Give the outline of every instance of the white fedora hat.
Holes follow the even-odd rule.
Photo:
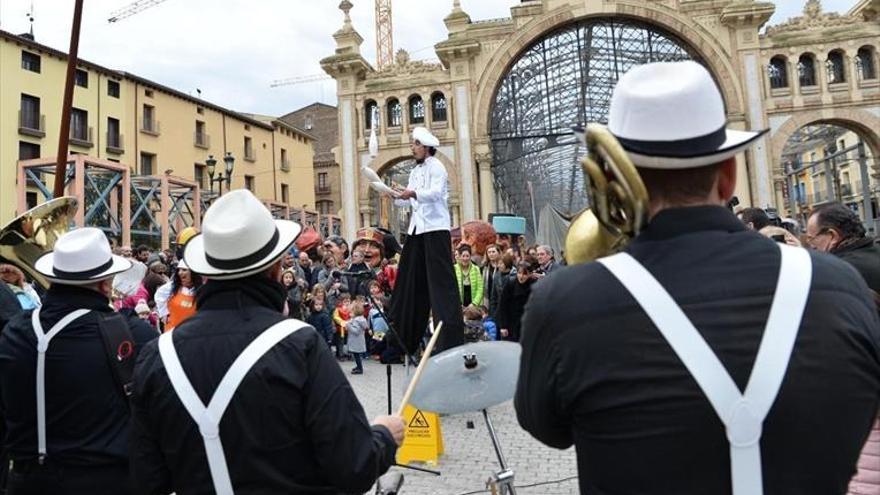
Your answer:
[[[439,139],[424,127],[419,126],[414,128],[412,132],[412,139],[427,147],[432,147],[437,148],[440,144]]]
[[[644,64],[632,69],[622,76],[615,87],[610,104],[608,128],[618,139],[636,166],[660,169],[677,169],[705,166],[721,162],[744,150],[767,131],[739,131],[726,128],[726,116],[722,96],[708,71],[701,64],[691,61]]]
[[[72,285],[85,285],[109,278],[132,267],[132,263],[123,257],[112,254],[108,240],[102,231],[96,228],[86,227],[68,232],[59,238],[54,245],[54,250],[45,254],[38,258],[34,265],[35,269],[53,283]]]
[[[274,219],[268,209],[248,190],[241,189],[232,191],[221,197],[207,210],[202,225],[202,232],[189,240],[184,249],[184,261],[191,271],[214,279],[225,280],[242,278],[264,270],[281,257],[294,242],[301,232],[301,226],[295,222]]]

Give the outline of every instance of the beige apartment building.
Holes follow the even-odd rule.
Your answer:
[[[212,190],[205,161],[211,156],[218,160],[216,174],[224,171],[223,157],[229,152],[235,158],[231,188],[249,188],[261,199],[298,207],[314,208],[315,202],[312,163],[314,137],[302,129],[273,117],[242,114],[138,76],[80,60],[76,71],[69,151],[128,165],[133,175],[169,175],[199,182],[203,191]],[[67,60],[66,54],[27,38],[0,31],[0,169],[0,224],[16,216],[17,194],[16,171],[19,160],[56,157]],[[37,188],[28,187],[27,200],[29,206],[46,200]],[[215,192],[220,185],[219,181],[212,185]]]

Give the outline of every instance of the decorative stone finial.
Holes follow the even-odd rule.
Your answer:
[[[815,18],[819,16],[822,12],[822,8],[820,0],[808,0],[805,5],[803,11],[805,16]]]
[[[339,5],[339,9],[344,12],[344,23],[345,27],[351,27],[352,22],[350,16],[350,11],[353,7],[353,4],[348,0],[342,0]]]

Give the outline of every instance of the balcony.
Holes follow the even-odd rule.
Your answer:
[[[330,194],[331,192],[331,187],[328,183],[324,185],[317,185],[315,186],[315,190],[316,194]]]
[[[194,134],[194,146],[199,148],[206,149],[210,148],[210,136],[203,132],[196,131]]]
[[[156,120],[150,119],[143,119],[142,121],[141,132],[151,135],[156,136],[160,135],[160,122]]]
[[[108,132],[106,136],[106,144],[107,142],[106,151],[109,153],[120,154],[124,153],[124,141],[123,136],[117,133],[115,134]]]
[[[282,159],[280,166],[280,170],[284,172],[289,172],[290,170],[290,161],[286,159]]]
[[[94,145],[93,132],[93,128],[91,127],[86,128],[82,127],[77,127],[73,126],[70,131],[69,141],[71,145],[90,148]]]
[[[21,134],[40,138],[45,136],[45,115],[32,112],[26,112],[19,110],[19,125],[18,132]]]

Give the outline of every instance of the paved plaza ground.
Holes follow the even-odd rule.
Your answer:
[[[455,495],[487,493],[485,482],[499,467],[481,412],[442,417],[441,422],[445,451],[436,467],[426,465],[443,473],[439,476],[394,467],[406,476],[401,495]],[[545,446],[533,438],[518,425],[512,403],[508,401],[489,410],[509,466],[515,473],[518,494],[562,495],[578,493],[576,462],[574,448],[562,451]],[[373,361],[365,362],[364,375],[348,375],[350,382],[361,401],[370,420],[387,412],[386,377],[385,366]],[[392,369],[392,405],[396,408],[403,394],[406,378],[403,365],[394,365]],[[353,364],[349,362],[342,362],[342,366],[347,375]],[[474,429],[467,429],[468,420],[473,421]],[[564,481],[528,487],[538,483],[559,481]]]

